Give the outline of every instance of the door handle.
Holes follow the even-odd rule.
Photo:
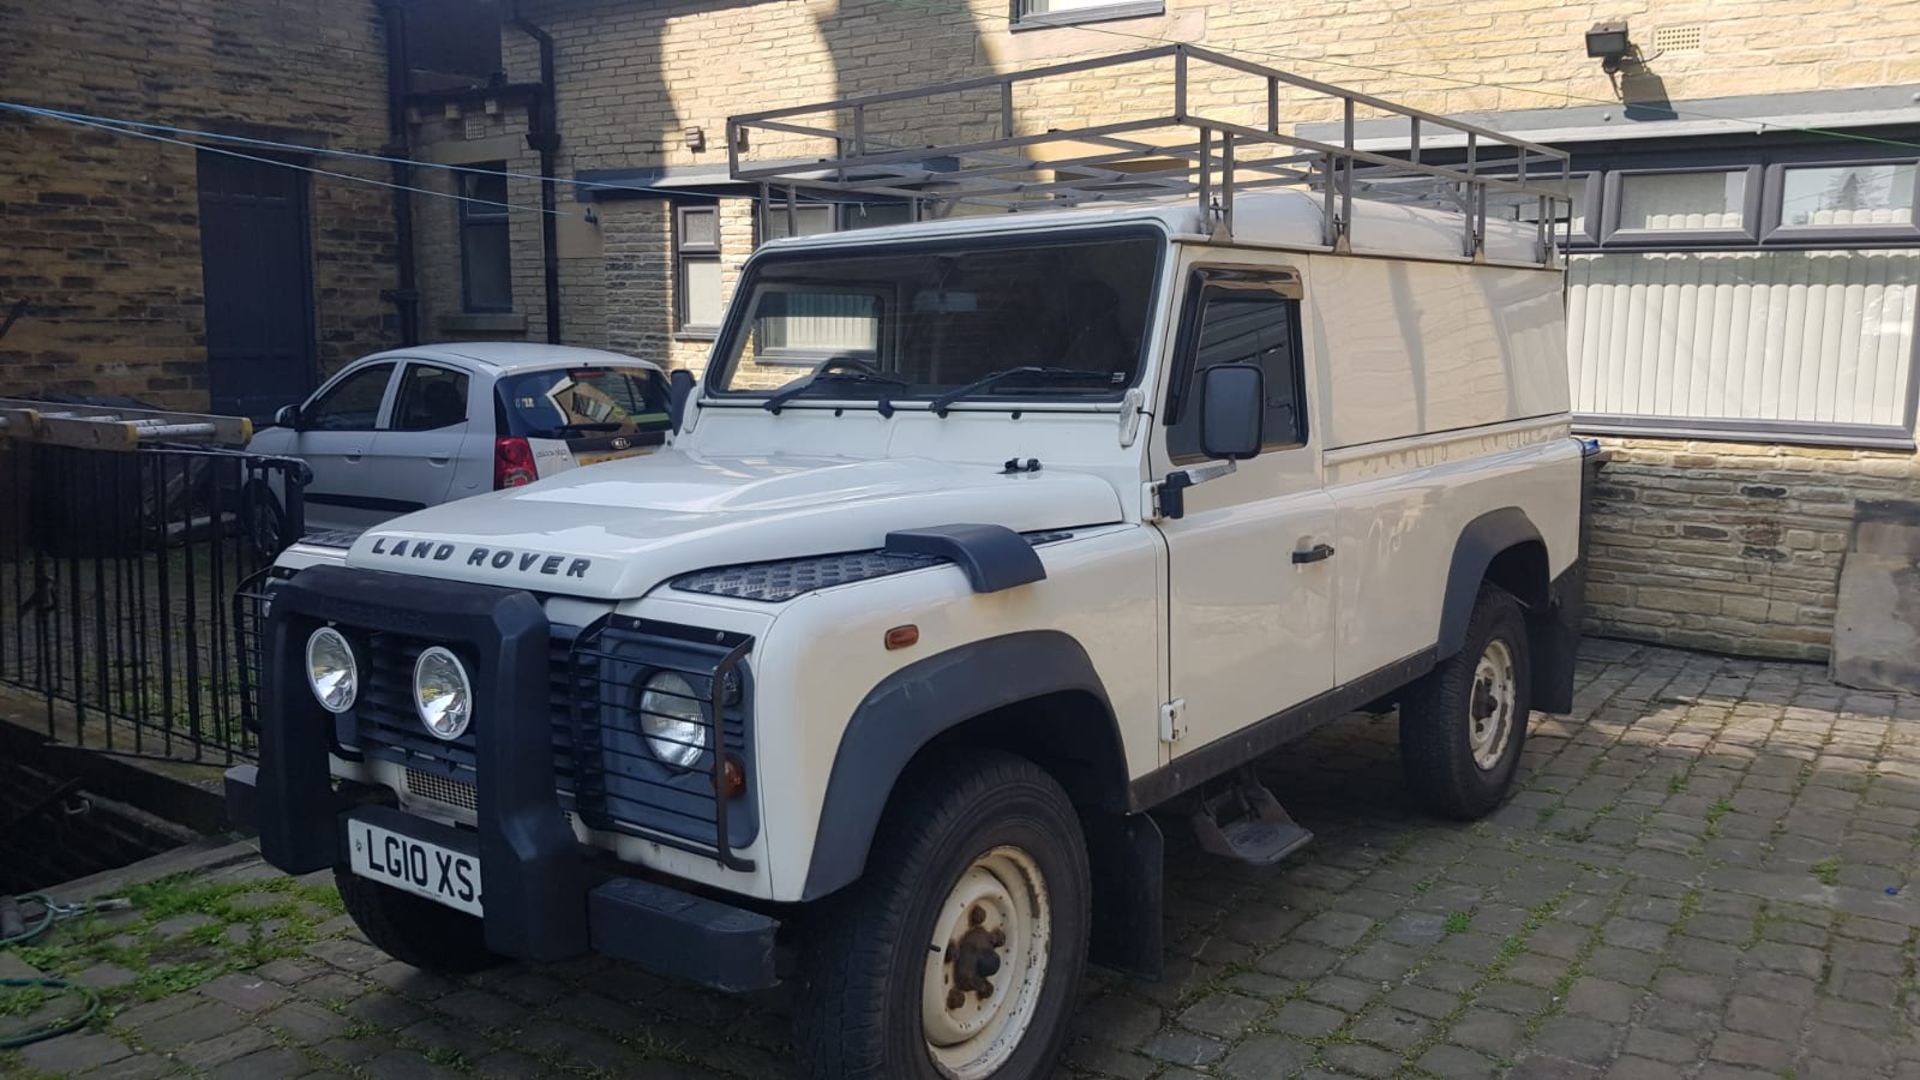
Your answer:
[[[362,457],[362,451],[357,448],[346,450],[343,456],[348,463],[358,463]]]
[[[1304,564],[1322,561],[1329,558],[1335,554],[1335,548],[1329,544],[1319,543],[1308,549],[1292,551],[1291,559],[1294,564]]]
[[[448,464],[452,458],[448,455],[428,455],[429,463],[436,466],[443,466]]]

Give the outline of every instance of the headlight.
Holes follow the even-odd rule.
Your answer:
[[[414,697],[417,713],[429,732],[440,739],[453,741],[466,731],[472,716],[472,693],[467,673],[457,657],[445,647],[434,646],[423,651],[416,662],[414,674]]]
[[[358,688],[357,667],[352,649],[344,636],[332,627],[321,627],[310,635],[306,648],[307,676],[311,690],[320,704],[332,714],[346,713],[355,703]]]
[[[658,672],[645,681],[639,703],[641,729],[654,756],[667,765],[682,768],[691,767],[706,749],[708,725],[696,690],[688,679],[673,672]]]

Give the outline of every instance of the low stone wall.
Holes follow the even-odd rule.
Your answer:
[[[1593,490],[1588,633],[1755,656],[1824,660],[1830,655],[1839,574],[1858,500],[1920,499],[1920,458],[1911,453],[1697,441],[1603,439],[1613,456]]]

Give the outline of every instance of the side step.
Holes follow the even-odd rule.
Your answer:
[[[1201,848],[1212,854],[1238,859],[1253,865],[1273,865],[1295,852],[1312,839],[1312,833],[1294,821],[1272,794],[1248,769],[1233,777],[1218,793],[1202,796],[1190,819]]]

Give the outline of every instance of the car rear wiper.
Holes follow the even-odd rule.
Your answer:
[[[838,383],[868,384],[885,386],[906,387],[912,385],[906,380],[856,369],[822,371],[803,382],[788,386],[770,395],[761,405],[766,410],[777,415],[788,402],[819,386]],[[883,417],[890,417],[894,411],[892,403],[882,394],[878,399],[878,410]]]
[[[930,403],[930,410],[944,419],[952,404],[1004,382],[1019,380],[1044,384],[1058,382],[1092,382],[1111,383],[1114,373],[1084,369],[1044,366],[1021,366],[997,371],[934,398]]]

